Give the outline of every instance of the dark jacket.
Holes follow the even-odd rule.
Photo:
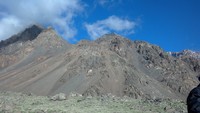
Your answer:
[[[200,83],[198,86],[193,89],[192,89],[187,98],[187,103],[188,113],[200,113]]]

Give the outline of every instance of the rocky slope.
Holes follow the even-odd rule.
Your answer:
[[[194,72],[200,73],[200,52],[196,52],[189,50],[184,50],[181,52],[171,52],[170,54],[176,58],[178,58],[182,60],[188,64],[191,70],[196,71]]]
[[[0,73],[0,91],[13,91],[29,93],[33,93],[39,95],[53,95],[61,92],[68,95],[72,92],[76,92],[85,95],[104,95],[110,93],[117,96],[127,96],[135,98],[166,98],[185,99],[189,91],[198,84],[196,77],[199,73],[191,68],[189,64],[181,59],[173,57],[164,51],[159,47],[142,41],[134,41],[134,42],[116,34],[107,34],[94,41],[90,41],[84,40],[75,45],[70,45],[57,35],[53,29],[49,28],[44,30],[34,39],[26,42],[15,52],[8,54],[2,51],[0,57],[7,56],[16,58],[16,53],[25,53],[25,55],[17,60],[3,67]],[[4,60],[0,60],[0,64],[3,64]],[[5,48],[8,48],[13,45],[9,45]],[[9,59],[8,61],[13,61]]]
[[[35,25],[32,26],[26,29],[20,33],[15,35],[11,37],[6,40],[1,41],[0,44],[0,69],[3,68],[4,68],[12,64],[13,64],[21,59],[27,55],[32,49],[31,45],[31,41],[35,39],[44,29],[42,27]]]

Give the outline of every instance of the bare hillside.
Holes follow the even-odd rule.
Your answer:
[[[189,91],[198,84],[196,77],[199,74],[191,68],[189,64],[181,59],[172,56],[157,46],[141,41],[132,41],[115,34],[107,34],[94,41],[90,41],[84,40],[75,45],[71,45],[58,36],[52,28],[50,28],[42,31],[35,39],[25,42],[16,50],[8,54],[4,52],[0,52],[0,62],[1,66],[0,77],[0,91],[13,91],[29,93],[33,93],[37,95],[53,95],[61,92],[68,95],[72,92],[76,92],[85,95],[98,96],[110,93],[117,96],[127,96],[135,98],[164,98],[185,99]],[[5,55],[8,60],[6,61],[12,61],[11,57],[14,61],[5,65]],[[10,48],[11,44],[3,48],[5,49]],[[23,54],[23,57],[19,56]]]

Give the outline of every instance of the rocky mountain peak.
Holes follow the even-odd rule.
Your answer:
[[[190,50],[184,50],[180,52],[169,52],[170,55],[176,58],[180,59],[186,63],[189,64],[190,69],[198,73],[200,72],[200,52],[198,52]]]
[[[111,34],[106,34],[95,40],[96,43],[102,43],[111,42],[113,40],[117,40],[121,41],[125,39],[125,38],[119,35],[114,33],[109,33]]]
[[[67,45],[70,45],[66,42],[68,41],[66,41],[58,35],[56,31],[51,27],[48,27],[48,28],[44,30],[37,36],[36,40],[33,41],[35,47],[36,46],[40,46],[45,47],[50,49],[51,48],[61,48]]]
[[[198,59],[200,59],[200,52],[198,52],[190,50],[184,50],[180,52],[170,52],[168,53],[175,57],[179,58],[184,57],[192,57]]]
[[[63,39],[57,35],[56,31],[52,28],[50,27],[46,29],[38,25],[32,25],[30,27],[6,40],[0,42],[0,69],[3,68],[4,68],[17,62],[26,57],[31,57],[31,59],[30,61],[35,59],[38,57],[46,57],[53,54],[59,53],[60,51],[64,51],[68,49],[66,48],[70,48],[69,44]],[[27,60],[26,63],[28,62]]]
[[[13,36],[12,36],[9,38],[0,42],[0,48],[2,48],[14,43],[19,42],[25,42],[29,40],[30,40],[30,41],[35,39],[44,29],[44,28],[38,25],[33,25],[27,28],[23,31]]]

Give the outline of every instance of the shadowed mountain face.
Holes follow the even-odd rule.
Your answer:
[[[12,44],[11,44],[4,48],[5,51],[0,53],[0,62],[1,66],[0,77],[0,90],[5,91],[5,90],[29,93],[33,93],[39,95],[53,95],[61,92],[68,94],[75,92],[85,95],[101,95],[111,93],[118,96],[127,96],[135,98],[167,98],[184,99],[192,88],[198,84],[196,77],[199,73],[191,69],[189,64],[181,59],[174,57],[163,51],[160,47],[141,41],[131,41],[121,36],[114,34],[105,35],[94,41],[81,40],[77,45],[70,45],[57,35],[53,29],[45,29],[34,39],[20,44],[17,50],[13,51]],[[5,58],[9,62],[13,62],[5,64]],[[18,45],[18,42],[12,43]]]
[[[4,71],[8,69],[3,69],[9,66],[14,64],[19,68],[25,64],[27,64],[38,58],[50,56],[50,52],[51,54],[55,54],[60,51],[63,51],[63,49],[68,48],[69,43],[68,45],[63,39],[58,36],[54,30],[50,28],[48,29],[44,29],[38,26],[34,25],[29,28],[26,29],[20,33],[16,35],[15,35],[8,39],[4,41],[1,41],[0,56],[0,70]],[[19,66],[16,64],[20,64]]]
[[[26,29],[22,32],[18,34],[13,36],[6,40],[0,42],[0,48],[2,48],[14,43],[19,42],[24,42],[30,40],[30,41],[35,39],[43,30],[43,28],[39,26],[35,25],[32,26]]]
[[[31,45],[31,41],[35,39],[44,29],[42,27],[35,25],[32,26],[26,29],[20,33],[0,42],[0,69],[4,68],[12,64],[13,64],[21,59],[27,55],[32,49],[30,46]]]

